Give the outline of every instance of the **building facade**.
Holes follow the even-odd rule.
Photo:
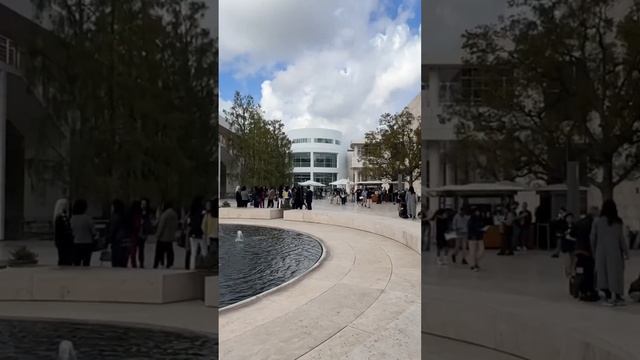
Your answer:
[[[310,180],[316,181],[326,185],[340,179],[347,178],[348,174],[347,148],[343,140],[343,134],[339,131],[330,129],[314,128],[304,128],[287,131],[287,135],[292,143],[291,149],[292,153],[293,175],[293,184]]]

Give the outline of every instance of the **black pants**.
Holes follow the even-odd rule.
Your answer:
[[[310,201],[309,200],[306,204],[306,206],[308,210],[312,210],[312,202]]]
[[[73,244],[67,244],[65,245],[59,245],[57,246],[58,254],[58,266],[70,266],[74,264],[74,249]]]
[[[145,256],[145,248],[146,238],[142,237],[144,238],[138,239],[137,245],[136,243],[135,247],[135,251],[133,255],[132,253],[132,264],[134,268],[138,265],[135,260],[135,252],[137,252],[137,257],[139,265],[140,268],[144,268]]]
[[[165,264],[167,269],[172,267],[174,262],[174,251],[172,242],[157,242],[156,247],[154,263],[154,268],[158,268],[158,267],[161,262]]]
[[[267,207],[269,208],[273,208],[274,206],[274,200],[270,199],[268,201]]]
[[[129,257],[128,247],[119,245],[112,245],[111,249],[112,253],[111,262],[113,267],[125,267],[126,269]]]
[[[594,257],[583,254],[576,254],[576,268],[582,268],[582,275],[583,279],[580,288],[580,294],[586,294],[595,293],[595,262]]]
[[[73,265],[76,266],[86,266],[84,267],[90,266],[91,258],[93,252],[94,246],[93,244],[74,244],[74,254]]]
[[[501,253],[506,253],[508,254],[513,253],[513,240],[512,238],[514,233],[513,228],[513,226],[504,226],[504,230],[502,242],[501,247]]]

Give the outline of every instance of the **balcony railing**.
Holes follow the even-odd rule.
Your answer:
[[[18,47],[16,43],[10,39],[0,35],[0,61],[12,67],[17,68],[21,68],[22,63],[21,55],[21,51]]]

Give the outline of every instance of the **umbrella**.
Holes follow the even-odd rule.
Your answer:
[[[329,184],[330,185],[346,185],[350,184],[350,181],[347,179],[342,179],[335,181]]]
[[[310,180],[308,180],[304,182],[300,182],[299,185],[306,186],[318,186],[320,187],[327,186],[321,183]]]

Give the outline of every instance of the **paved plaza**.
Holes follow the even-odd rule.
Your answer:
[[[420,255],[409,247],[385,236],[348,227],[301,221],[289,221],[283,220],[220,219],[222,224],[243,224],[279,227],[310,234],[322,241],[326,251],[324,259],[317,267],[293,283],[261,296],[242,306],[222,311],[220,315],[220,353],[222,359],[418,359],[420,351],[419,322],[421,309],[420,298]],[[340,214],[318,210],[316,214],[327,219]],[[378,219],[391,220],[383,217],[363,217],[374,222]],[[397,219],[396,225],[405,228],[404,219]],[[415,232],[419,235],[419,224],[415,223]]]
[[[511,257],[501,257],[491,250],[486,252],[481,264],[482,270],[477,273],[471,272],[467,266],[458,265],[436,266],[435,252],[425,252],[422,257],[423,283],[422,301],[426,309],[423,313],[423,340],[433,348],[423,348],[423,356],[432,355],[434,359],[446,359],[454,352],[454,347],[447,347],[448,342],[431,335],[444,336],[518,355],[528,359],[636,359],[640,358],[640,346],[635,330],[640,319],[640,304],[630,302],[624,307],[609,308],[596,303],[579,302],[568,294],[568,281],[564,276],[562,259],[552,259],[549,252],[533,251]],[[625,290],[640,272],[640,255],[636,251],[626,266]],[[461,342],[460,349],[469,347]]]

